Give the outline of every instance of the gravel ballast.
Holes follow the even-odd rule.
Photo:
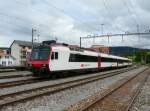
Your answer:
[[[88,97],[89,96],[90,96],[98,91],[99,91],[106,88],[117,81],[123,78],[132,74],[135,74],[136,72],[140,72],[146,68],[144,67],[142,67],[135,70],[129,71],[131,72],[126,72],[119,75],[114,76],[109,78],[105,78],[105,79],[90,83],[77,87],[70,89],[65,90],[54,94],[50,94],[49,96],[43,96],[23,103],[19,103],[12,106],[7,106],[0,110],[5,111],[61,111],[65,108],[75,103],[80,100]],[[41,85],[41,84],[37,83],[39,84],[34,85],[30,85],[31,88]],[[5,93],[10,90],[11,91],[12,89],[10,88],[9,90],[1,91],[1,94],[5,92]],[[24,87],[22,88],[29,87],[29,85],[24,85]],[[18,88],[16,87],[17,88],[12,90],[18,90],[19,86]],[[52,82],[56,82],[56,80]],[[48,84],[47,82],[46,84]],[[44,85],[44,82],[43,83]],[[50,85],[50,82],[49,83]]]
[[[133,105],[133,106],[130,111],[150,111],[150,76],[149,76],[144,86],[143,87],[141,92],[136,99]]]

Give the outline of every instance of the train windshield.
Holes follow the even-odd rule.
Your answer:
[[[39,48],[34,48],[32,52],[31,59],[34,60],[47,60],[49,58],[50,48],[48,47],[37,47]]]

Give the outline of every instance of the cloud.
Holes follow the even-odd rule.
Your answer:
[[[137,30],[136,24],[139,24],[139,28],[141,32],[149,29],[150,21],[149,23],[150,15],[150,9],[148,5],[150,1],[146,0],[129,0],[128,2],[125,0],[66,0],[23,0],[25,1],[17,0],[7,0],[3,1],[0,1],[0,46],[9,46],[14,39],[25,40],[31,40],[31,29],[36,28],[35,37],[36,39],[39,34],[40,36],[40,41],[45,40],[53,39],[57,37],[59,41],[68,43],[73,44],[79,44],[79,37],[86,36],[90,34],[101,34],[101,24],[105,24],[103,28],[105,34],[110,33],[125,33],[126,31],[131,32],[136,32]],[[150,38],[148,37],[142,36],[142,42],[135,42],[136,40],[138,41],[138,37],[126,37],[125,42],[121,42],[121,37],[116,38],[112,38],[110,43],[107,42],[107,38],[102,40],[100,39],[95,40],[97,43],[107,45],[126,45],[142,47],[146,47],[150,48],[149,44]],[[84,46],[90,46],[93,40],[82,41]]]

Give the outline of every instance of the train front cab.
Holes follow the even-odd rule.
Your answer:
[[[40,47],[35,47],[32,52],[30,60],[30,64],[31,70],[32,71],[34,76],[44,76],[42,77],[46,76],[50,76],[47,74],[50,73],[49,65],[50,61],[51,53],[51,48],[47,46],[38,46]]]

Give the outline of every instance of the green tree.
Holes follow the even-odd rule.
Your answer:
[[[141,50],[135,54],[135,57],[134,62],[139,63],[146,63],[150,62],[150,52],[148,52],[145,50]]]
[[[147,63],[149,63],[150,65],[150,52],[147,52]]]

